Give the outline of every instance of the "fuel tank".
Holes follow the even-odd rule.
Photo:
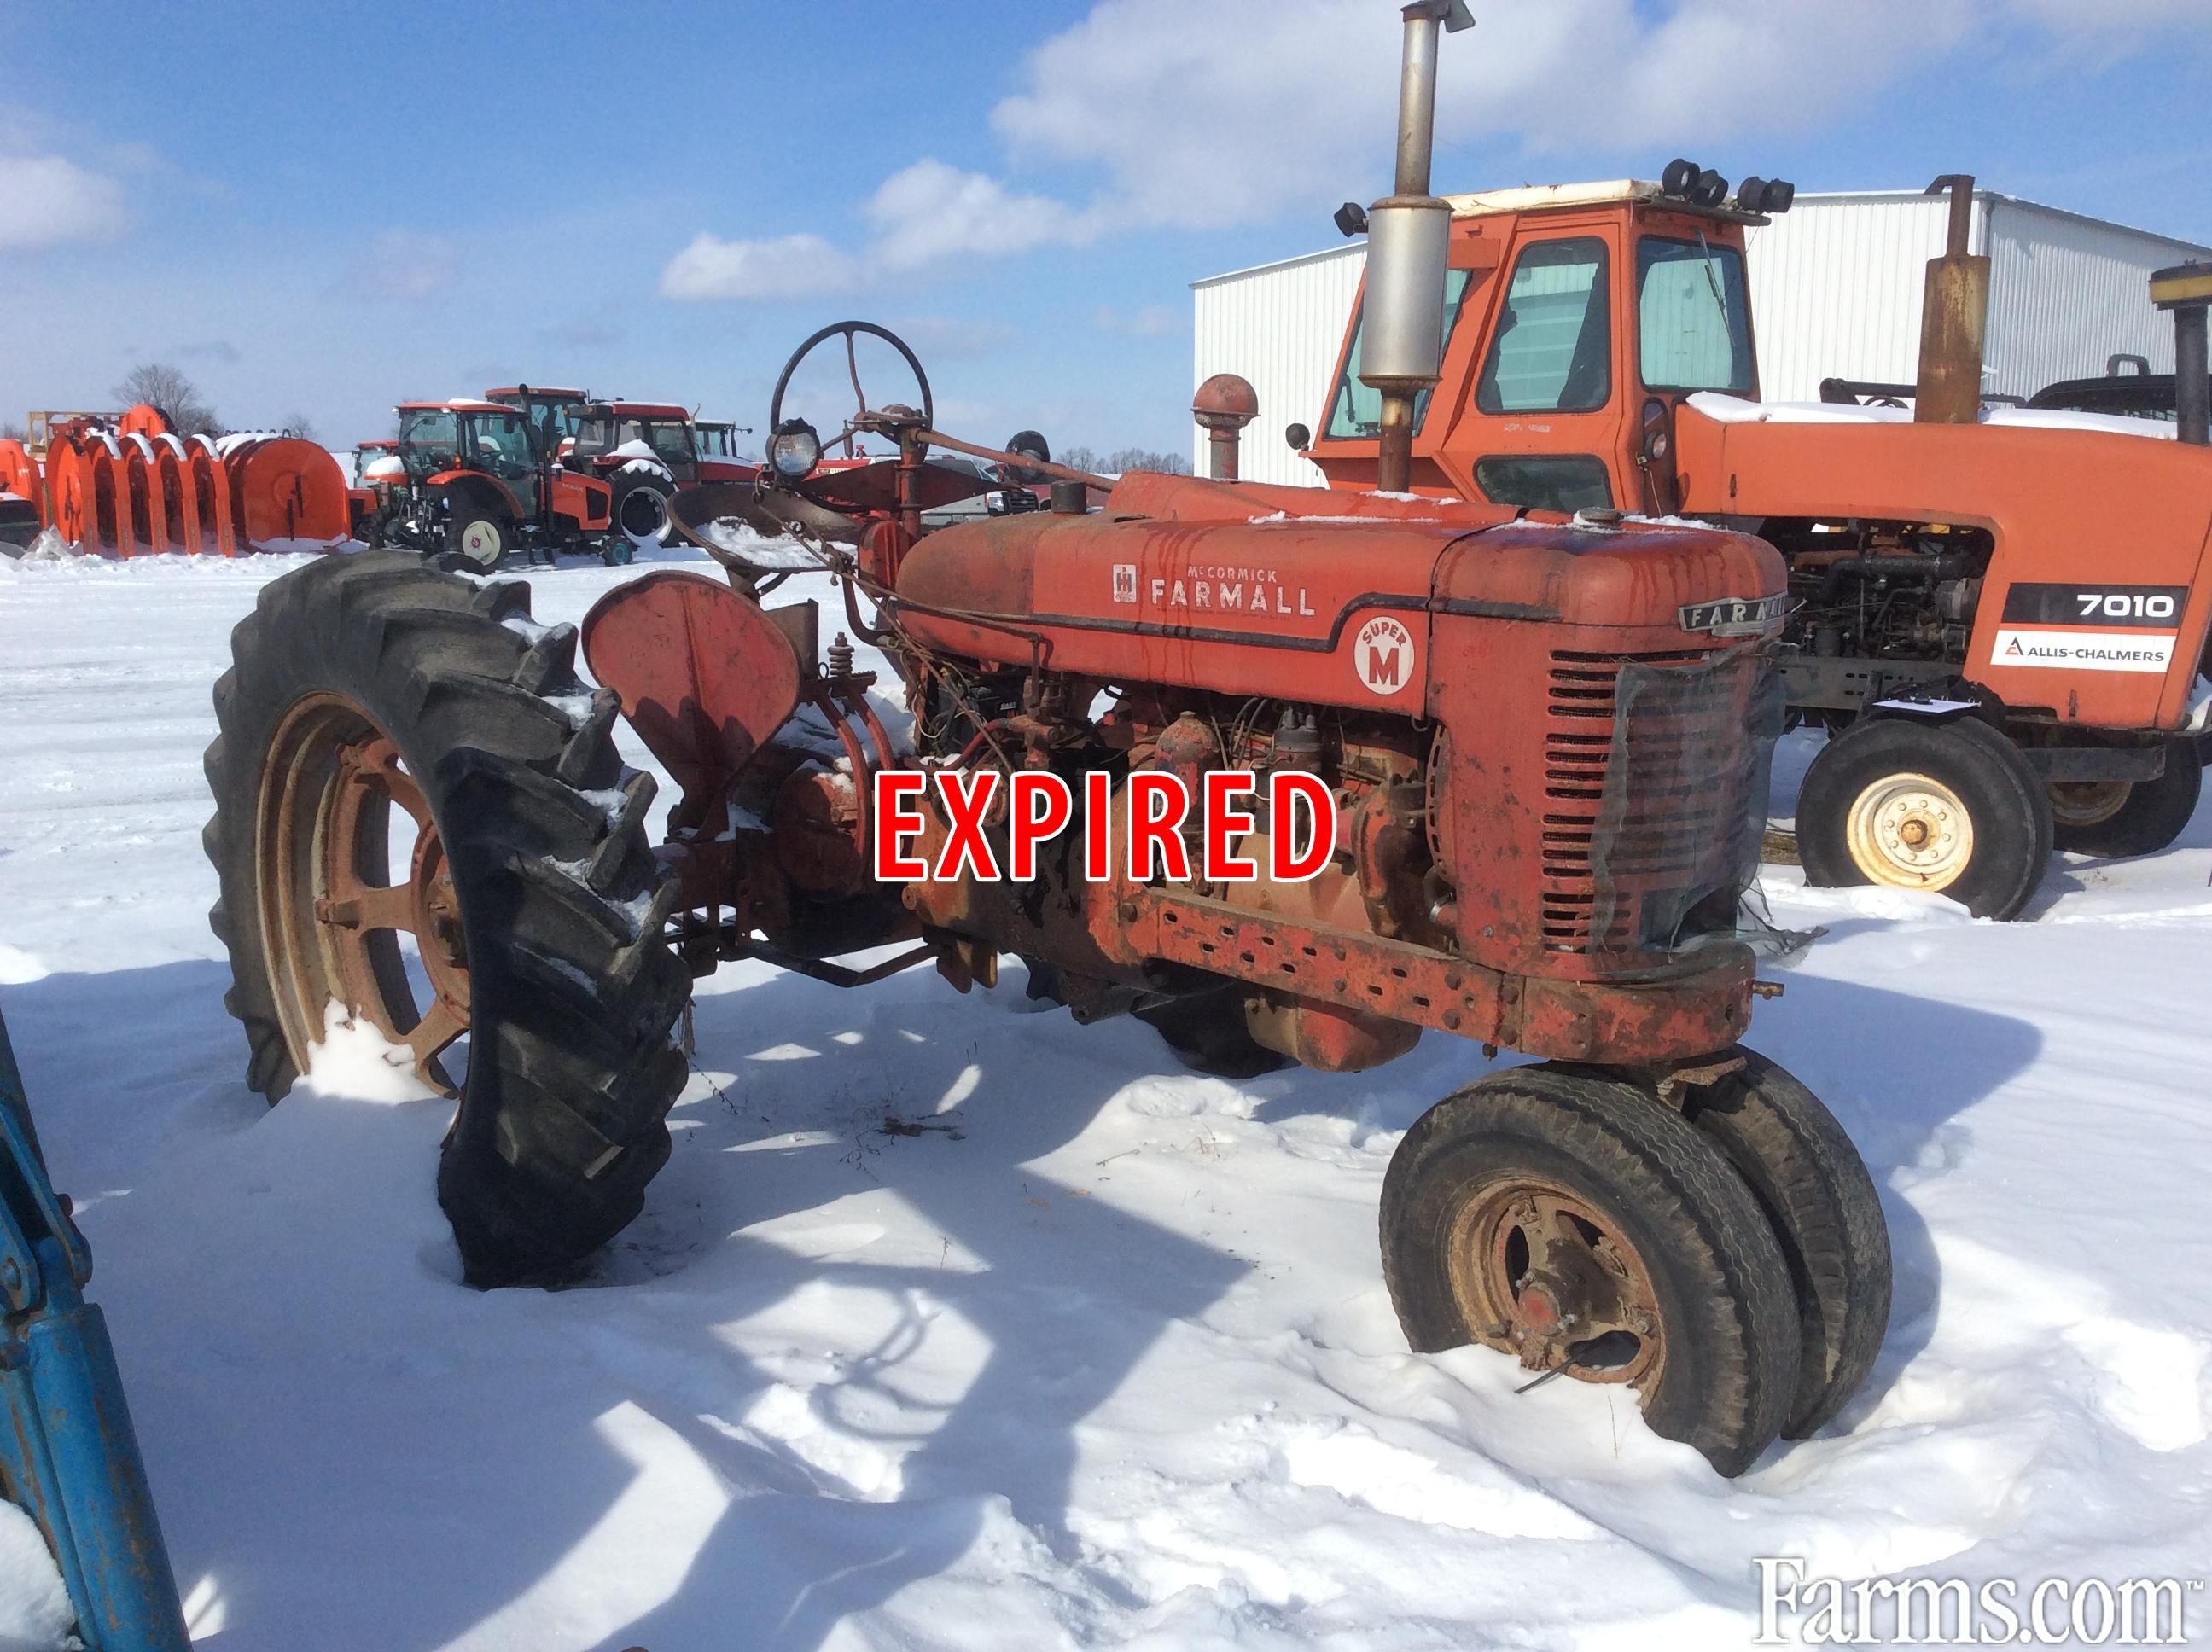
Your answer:
[[[1481,672],[1481,632],[1450,622],[1474,619],[1585,633],[1578,647],[1648,649],[1711,640],[1733,610],[1783,592],[1781,558],[1760,540],[1705,528],[1632,523],[1595,525],[1496,507],[1142,474],[1119,483],[1103,510],[1086,515],[1032,513],[966,523],[927,536],[907,555],[896,580],[903,623],[920,641],[955,653],[1101,679],[1146,682],[1418,715],[1435,714],[1438,686]]]

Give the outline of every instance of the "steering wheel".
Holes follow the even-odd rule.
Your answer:
[[[773,434],[781,423],[784,396],[794,374],[806,356],[828,339],[841,337],[844,339],[848,375],[855,396],[856,413],[837,437],[823,440],[823,452],[840,445],[851,455],[855,437],[861,433],[862,422],[873,416],[858,376],[855,340],[860,334],[874,336],[888,343],[905,360],[921,391],[921,414],[925,427],[933,428],[933,404],[927,378],[915,352],[896,335],[881,325],[866,321],[848,320],[827,325],[809,337],[787,360],[774,387],[767,428]]]

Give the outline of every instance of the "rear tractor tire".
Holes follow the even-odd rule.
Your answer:
[[[205,760],[216,810],[204,838],[221,888],[210,920],[234,974],[225,1005],[246,1028],[251,1085],[274,1103],[312,1069],[331,1015],[373,1026],[459,1104],[438,1167],[438,1188],[471,1285],[507,1285],[579,1260],[630,1222],[670,1148],[664,1120],[686,1076],[669,1033],[688,996],[688,975],[659,937],[675,888],[653,858],[644,829],[653,783],[623,768],[611,738],[618,704],[611,691],[587,693],[574,673],[574,628],[531,624],[526,585],[481,585],[433,572],[411,556],[367,552],[323,560],[270,584],[233,635],[234,662],[214,691],[220,732]]]
[[[2049,791],[2055,826],[2054,842],[2059,850],[2109,858],[2123,858],[2154,853],[2169,846],[2190,823],[2200,800],[2204,756],[2196,738],[2183,735],[2165,741],[2165,768],[2160,776],[2151,780],[2051,784]]]
[[[1881,718],[1856,724],[1829,740],[1806,773],[1797,806],[1797,844],[1808,884],[1832,887],[1871,884],[1943,893],[1978,916],[2006,920],[2019,914],[2042,881],[2052,847],[2053,820],[2047,789],[2011,741],[1971,715],[1938,723],[1905,718]]]
[[[1393,1157],[1382,1193],[1380,1237],[1385,1280],[1410,1346],[1425,1353],[1477,1343],[1515,1355],[1528,1369],[1631,1386],[1654,1432],[1695,1446],[1722,1475],[1741,1474],[1789,1423],[1799,1384],[1801,1333],[1790,1272],[1776,1235],[1751,1188],[1716,1144],[1675,1112],[1617,1079],[1537,1066],[1493,1074],[1446,1097],[1413,1125]]]
[[[672,529],[668,491],[657,482],[640,481],[622,493],[612,503],[613,532],[632,547],[643,548],[662,544]]]

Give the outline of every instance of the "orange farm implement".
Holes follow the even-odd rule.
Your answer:
[[[282,435],[181,436],[158,410],[143,404],[117,416],[71,413],[33,420],[33,441],[0,440],[0,495],[15,496],[15,523],[0,516],[0,535],[27,540],[45,528],[84,550],[120,557],[178,552],[221,555],[331,547],[348,538],[349,503],[346,480],[336,459],[313,442]]]

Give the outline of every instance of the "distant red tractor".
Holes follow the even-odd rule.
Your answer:
[[[564,460],[569,466],[605,481],[612,489],[614,527],[636,546],[661,542],[670,536],[669,498],[679,489],[702,483],[750,482],[759,468],[729,453],[702,453],[691,414],[680,404],[616,400],[588,403],[577,410],[574,440]]]
[[[611,531],[612,491],[606,483],[555,465],[526,410],[489,400],[406,403],[398,408],[398,432],[392,452],[398,465],[371,465],[377,475],[363,477],[362,519],[372,544],[400,545],[433,557],[443,567],[466,572],[489,573],[516,550],[550,562],[562,551],[597,555],[610,565],[629,561],[628,543]]]

